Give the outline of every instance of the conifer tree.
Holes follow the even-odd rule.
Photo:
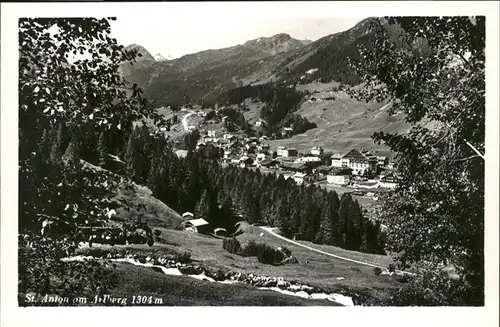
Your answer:
[[[350,205],[352,201],[352,197],[348,194],[343,194],[340,201],[338,214],[339,222],[337,231],[339,235],[340,246],[343,247],[347,244],[347,235],[348,231],[349,217]]]
[[[291,214],[290,222],[291,224],[291,229],[293,233],[298,233],[300,232],[300,228],[301,220],[300,211],[296,209]],[[297,205],[296,203],[295,208]]]
[[[289,219],[288,216],[288,210],[286,200],[286,198],[282,198],[279,202],[275,203],[273,207],[273,214],[271,218],[271,221],[272,225],[280,227],[283,224]],[[288,225],[287,226],[289,229]]]
[[[349,249],[358,250],[361,245],[361,228],[360,230],[361,224],[362,216],[360,208],[358,202],[355,200],[351,202],[349,212],[347,239],[347,245]]]
[[[127,173],[134,181],[139,182],[143,182],[143,176],[145,169],[145,159],[144,155],[143,150],[144,139],[141,139],[141,134],[140,130],[136,128],[130,135],[127,145],[125,156],[126,167]]]
[[[209,215],[210,210],[209,203],[209,196],[207,190],[204,190],[201,197],[197,203],[195,209],[194,213],[196,218],[202,218],[207,219]]]
[[[88,290],[93,291],[98,284],[107,289],[109,279],[102,278],[106,270],[99,263],[71,265],[60,261],[61,257],[75,255],[75,232],[79,225],[103,225],[106,209],[111,205],[107,199],[113,195],[106,191],[120,184],[120,180],[104,171],[97,171],[79,163],[80,142],[86,134],[94,141],[85,145],[96,149],[98,135],[94,132],[100,128],[117,129],[127,122],[136,121],[139,116],[155,119],[154,111],[141,97],[135,84],[132,88],[132,95],[125,90],[127,83],[118,72],[121,63],[133,61],[137,52],[125,50],[111,36],[110,18],[35,18],[18,19],[19,53],[19,194],[21,200],[19,205],[18,284],[20,293],[51,294],[60,292],[60,282],[67,281],[64,292],[66,296],[80,295]],[[39,145],[44,130],[53,128],[57,128],[49,151],[41,153]],[[50,238],[40,234],[40,217],[44,217],[52,223]],[[90,55],[84,60],[72,60],[78,52]],[[74,133],[71,142],[67,143],[66,127]],[[35,166],[44,161],[47,156],[52,162],[43,163],[43,169]],[[59,165],[63,158],[69,165]]]
[[[236,222],[234,215],[233,208],[233,204],[231,196],[228,195],[224,197],[224,198],[217,213],[218,219],[217,221],[218,225],[229,230],[233,229]]]
[[[251,195],[245,199],[245,204],[243,212],[243,217],[244,215],[245,220],[252,224],[253,223],[259,222],[261,219],[261,215],[259,205],[253,195]]]

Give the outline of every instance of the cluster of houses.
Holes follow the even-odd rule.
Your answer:
[[[329,159],[322,159],[323,150],[319,147],[313,147],[309,154],[298,156],[297,150],[283,147],[278,147],[277,152],[277,157],[272,159],[261,162],[259,166],[291,172],[283,176],[286,178],[291,178],[298,184],[308,182],[312,183],[324,180],[329,184],[341,186],[346,186],[352,184],[357,180],[365,180],[378,176],[376,187],[394,189],[397,185],[392,172],[393,168],[387,157],[373,155],[369,151],[353,149],[344,154],[333,154]]]
[[[321,147],[313,146],[308,154],[300,154],[296,148],[277,146],[275,153],[266,142],[268,137],[245,137],[229,133],[222,133],[218,131],[206,131],[200,138],[197,145],[197,149],[210,144],[221,148],[221,163],[226,164],[234,164],[242,168],[249,167],[263,167],[288,172],[284,177],[291,178],[298,184],[306,182],[316,182],[324,180],[330,184],[344,186],[351,184],[354,180],[378,177],[378,186],[384,188],[395,188],[397,184],[392,173],[393,168],[387,157],[377,156],[366,150],[352,149],[344,154],[334,153],[329,159],[324,157],[324,151]]]
[[[203,135],[201,136],[197,144],[197,149],[210,145],[220,147],[222,156],[221,161],[226,164],[236,164],[243,168],[246,167],[259,166],[259,163],[272,156],[272,152],[268,143],[266,143],[267,137],[265,136],[259,137],[244,137],[229,133],[220,134],[216,131],[208,131]]]

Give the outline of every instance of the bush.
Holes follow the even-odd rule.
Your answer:
[[[128,240],[129,244],[143,244],[147,242],[148,240],[148,238],[136,231],[133,231],[127,238],[127,242]]]
[[[456,279],[451,279],[447,272],[431,268],[425,271],[420,271],[417,276],[413,276],[405,275],[398,280],[402,285],[393,289],[389,297],[376,304],[378,306],[484,306],[484,292],[473,285],[467,283],[465,275]]]
[[[160,236],[162,234],[161,230],[155,229],[154,232],[155,237],[156,236]]]
[[[378,267],[375,267],[373,270],[375,275],[378,276],[382,273],[382,269]]]
[[[262,263],[269,264],[294,263],[299,261],[295,260],[292,259],[292,251],[285,247],[281,247],[280,249],[276,249],[263,243],[257,243],[254,241],[249,241],[247,245],[242,249],[241,254],[247,257],[257,257],[258,261]],[[285,260],[289,258],[291,260]]]
[[[284,258],[284,256],[282,252],[271,247],[266,245],[261,246],[263,247],[258,247],[257,256],[258,261],[262,263],[269,264],[280,264]]]
[[[248,257],[257,256],[257,254],[258,248],[263,246],[265,244],[259,244],[254,241],[249,241],[247,245],[242,249],[242,255]]]
[[[189,263],[191,260],[191,253],[186,251],[184,252],[175,254],[174,259],[174,261],[182,263]]]
[[[285,262],[288,263],[293,263],[298,261],[291,258],[291,252],[288,248],[284,247],[276,249],[263,243],[258,243],[254,241],[249,241],[247,245],[243,247],[241,247],[239,242],[234,238],[230,239],[225,239],[223,242],[223,248],[229,252],[239,254],[246,257],[257,257],[258,261],[262,263],[269,264],[281,264],[286,259],[292,259]],[[234,247],[240,250],[237,252],[230,252]],[[233,244],[233,239],[238,243]]]
[[[224,249],[229,252],[234,254],[238,254],[241,253],[242,250],[240,242],[234,237],[232,238],[224,239],[223,242],[223,249]]]

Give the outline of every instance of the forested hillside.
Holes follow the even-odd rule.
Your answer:
[[[191,151],[187,158],[178,158],[167,141],[160,135],[152,135],[145,125],[135,128],[128,133],[120,132],[120,139],[115,133],[88,131],[83,138],[78,138],[75,133],[73,138],[64,137],[65,128],[63,124],[58,127],[46,131],[40,144],[40,150],[49,155],[55,163],[60,156],[84,159],[130,178],[138,184],[147,185],[152,191],[154,196],[177,212],[194,211],[198,217],[203,217],[215,226],[223,227],[230,231],[234,231],[235,223],[243,219],[251,223],[259,222],[279,227],[285,235],[291,237],[295,234],[300,234],[299,238],[321,244],[337,245],[347,249],[373,253],[383,253],[383,236],[380,231],[380,226],[363,217],[359,204],[349,195],[338,196],[336,192],[329,192],[319,187],[311,186],[298,186],[291,179],[285,180],[282,175],[261,174],[258,170],[241,169],[233,166],[223,167],[206,155],[192,152],[196,143],[196,132],[186,135],[185,146]],[[124,159],[124,165],[115,165],[108,155],[109,152],[120,154]]]
[[[256,171],[229,166],[223,169],[216,161],[207,159],[191,151],[186,158],[178,158],[164,139],[150,135],[143,129],[136,129],[130,136],[126,153],[127,174],[139,183],[146,183],[157,198],[179,212],[195,212],[198,217],[203,217],[214,225],[233,231],[236,222],[243,219],[251,223],[260,222],[279,227],[288,236],[299,233],[302,239],[324,244],[336,245],[352,250],[376,253],[383,253],[383,238],[380,232],[380,226],[363,217],[359,204],[348,195],[340,197],[335,193],[313,186],[297,186],[293,181]]]
[[[362,46],[372,47],[374,40],[374,34],[369,31],[369,24],[373,19],[365,19],[349,30],[326,36],[316,41],[304,48],[294,52],[281,64],[276,67],[272,72],[276,80],[285,85],[301,83],[307,83],[313,80],[318,80],[323,83],[334,81],[349,85],[358,85],[362,80],[362,76],[359,76],[357,71],[350,66],[350,61],[360,59],[358,48]]]
[[[299,108],[305,94],[293,88],[286,88],[271,84],[261,84],[263,85],[244,86],[233,89],[224,93],[218,97],[212,102],[229,105],[240,105],[247,99],[254,101],[259,101],[266,104],[259,110],[259,116],[267,123],[262,127],[264,132],[270,135],[277,132],[284,127],[290,127],[293,129],[292,134],[299,134],[317,126],[301,116],[294,114]],[[246,110],[243,106],[241,110]]]

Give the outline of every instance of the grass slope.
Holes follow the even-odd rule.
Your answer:
[[[152,195],[152,191],[148,188],[123,179],[118,188],[119,189],[113,190],[115,194],[112,200],[118,201],[122,206],[116,210],[117,213],[114,219],[124,221],[138,214],[136,210],[140,205],[144,205],[146,210],[143,213],[143,221],[146,222],[152,227],[158,226],[168,228],[174,228],[182,221],[182,217],[175,211]],[[85,165],[95,170],[96,171],[105,170],[99,167],[86,162]]]
[[[179,252],[186,251],[190,252],[192,260],[210,267],[225,269],[238,272],[279,277],[309,285],[323,288],[331,292],[343,292],[359,294],[368,297],[382,298],[387,294],[387,290],[397,285],[397,281],[394,277],[386,276],[375,276],[373,268],[366,266],[329,257],[281,240],[257,227],[249,226],[245,223],[241,223],[244,233],[236,238],[244,245],[249,241],[263,242],[273,247],[284,246],[290,249],[299,262],[295,264],[290,264],[277,266],[262,264],[254,257],[243,257],[229,253],[222,248],[222,240],[208,236],[180,231],[160,228],[162,232],[162,242],[150,247],[143,245],[134,245],[134,251],[149,255],[166,255],[175,251]],[[353,252],[330,246],[318,246],[314,244],[312,246],[327,252],[387,266],[391,261],[390,257]]]
[[[339,247],[328,245],[318,244],[308,241],[296,240],[297,243],[319,250],[332,254],[355,260],[385,267],[387,267],[392,261],[391,257],[386,255],[374,254],[366,253],[344,249]],[[253,226],[249,226],[246,228],[247,234],[253,234],[262,233],[262,229]],[[284,236],[278,229],[272,231],[279,235]],[[292,245],[294,244],[288,243],[284,243],[287,244]]]
[[[125,220],[131,218],[136,214],[134,210],[140,204],[145,205],[146,209],[143,214],[143,220],[148,223],[149,226],[154,227],[158,226],[168,228],[174,228],[182,221],[182,217],[178,213],[156,198],[152,195],[152,191],[147,187],[138,185],[134,191],[127,188],[127,183],[122,183],[118,189],[118,193],[115,197],[124,207],[117,209],[117,218]],[[126,209],[132,209],[129,211]]]
[[[311,92],[310,100],[304,101],[294,114],[298,114],[318,126],[306,132],[286,139],[270,140],[269,143],[273,149],[279,146],[295,147],[301,152],[309,152],[314,145],[320,146],[328,151],[344,153],[353,148],[363,148],[377,152],[377,154],[392,157],[393,155],[386,146],[375,144],[371,138],[373,133],[381,131],[392,133],[401,133],[409,130],[409,125],[404,120],[404,116],[400,114],[391,116],[387,113],[391,104],[381,103],[368,103],[354,100],[344,92],[336,90],[340,83],[334,81],[329,83],[314,82],[296,86],[297,90]],[[244,101],[247,109],[242,112],[247,122],[253,125],[260,115],[260,110],[265,103],[248,98]],[[222,129],[221,125],[205,126],[206,130]],[[193,121],[194,126],[200,122]]]
[[[115,270],[118,276],[118,285],[111,293],[111,297],[127,297],[130,305],[132,295],[139,295],[161,299],[161,304],[157,303],[156,305],[171,306],[339,306],[339,304],[323,300],[309,300],[282,294],[272,291],[260,290],[252,286],[238,284],[234,285],[222,284],[199,280],[186,276],[167,276],[162,273],[143,267],[139,267],[126,263],[117,263]]]
[[[387,110],[389,106],[382,104],[366,103],[354,100],[342,91],[331,91],[330,84],[310,83],[313,85],[302,85],[297,88],[312,90],[312,95],[317,101],[305,101],[296,113],[317,124],[317,128],[310,130],[303,134],[296,135],[288,139],[270,141],[272,148],[281,145],[295,147],[302,151],[309,151],[313,145],[322,146],[325,150],[344,153],[352,148],[363,148],[375,151],[383,155],[391,155],[386,147],[375,144],[371,138],[374,132],[382,131],[391,133],[408,131],[409,127],[401,115],[389,116]],[[336,99],[325,99],[332,97]]]

